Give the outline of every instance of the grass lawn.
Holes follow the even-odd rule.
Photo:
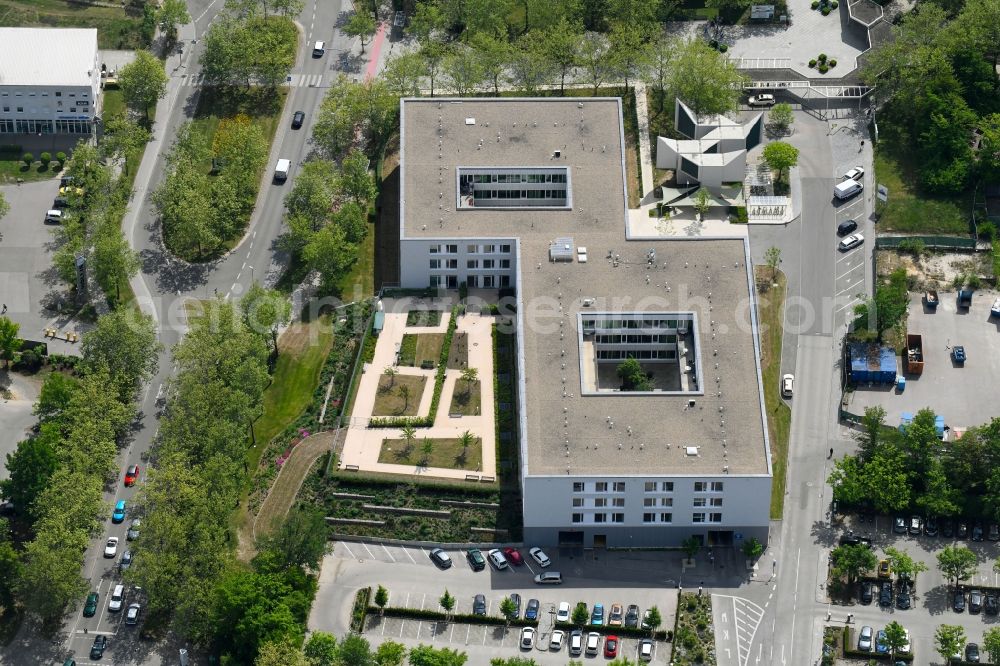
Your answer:
[[[777,285],[758,295],[759,320],[762,328],[761,350],[764,393],[773,468],[773,480],[770,513],[772,519],[781,519],[783,512],[791,413],[789,406],[780,396],[780,371],[786,278],[779,270],[774,281]],[[758,267],[755,271],[758,277],[770,271],[765,267]]]
[[[24,152],[20,146],[16,145],[0,146],[0,184],[13,183],[20,179],[25,182],[29,182],[49,179],[57,176],[58,172],[49,166],[44,166],[37,161],[38,153],[34,154],[36,160],[30,168],[22,160]],[[55,158],[54,151],[51,157]]]
[[[329,316],[321,316],[309,323],[293,322],[278,340],[279,354],[271,384],[263,394],[263,415],[253,424],[257,445],[248,454],[249,469],[256,469],[259,457],[270,440],[295,419],[309,406],[325,360],[330,352],[334,337]]]
[[[373,214],[369,214],[368,221],[368,231],[363,241],[358,245],[356,253],[356,260],[348,273],[339,280],[336,287],[339,296],[345,303],[363,299],[374,295],[374,261],[375,239],[376,235]]]
[[[426,384],[426,376],[398,375],[392,378],[383,375],[380,379],[373,409],[373,416],[416,416],[417,412]],[[409,393],[408,398],[405,394],[404,387]]]
[[[464,370],[468,363],[468,338],[467,333],[456,331],[453,335],[447,363],[447,367],[450,369]]]
[[[668,99],[663,98],[663,111],[660,110],[660,94],[650,86],[647,90],[647,107],[649,114],[649,135],[650,144],[655,151],[657,137],[673,138],[677,139],[682,138],[674,128],[673,109]],[[659,169],[655,167],[655,153],[654,155],[654,185],[659,186],[666,182],[674,180],[672,170]]]
[[[431,327],[435,327],[440,325],[443,313],[439,310],[410,310],[407,314],[406,326]]]
[[[142,10],[132,7],[114,7],[94,6],[62,0],[0,0],[0,25],[11,27],[63,27],[96,28],[98,32],[98,48],[103,49],[123,49],[128,50],[147,47],[148,43],[142,31]]]
[[[963,194],[952,197],[934,197],[918,192],[915,186],[917,180],[916,171],[896,156],[896,151],[880,145],[875,154],[875,182],[886,186],[889,191],[888,201],[878,221],[878,225],[882,231],[953,234],[968,235],[970,231],[971,194]]]
[[[462,379],[457,379],[455,388],[448,414],[476,415],[480,415],[481,405],[481,381],[477,381],[470,383]]]
[[[455,438],[436,439],[424,438],[415,438],[408,447],[404,439],[387,439],[383,441],[377,462],[383,463],[469,470],[480,470],[482,462],[482,448],[480,440],[476,438],[464,453],[459,439]],[[425,442],[430,442],[430,452],[425,454],[424,450]]]
[[[258,88],[228,87],[205,87],[200,94],[192,125],[193,129],[204,134],[210,147],[213,143],[215,134],[222,119],[235,117],[241,114],[248,116],[254,124],[260,126],[270,148],[287,93],[287,88],[280,87],[275,90]],[[211,171],[211,159],[204,164],[206,174]]]
[[[404,334],[400,350],[400,365],[418,367],[425,361],[430,361],[436,366],[440,360],[441,348],[445,337],[445,333],[424,333],[420,334]]]

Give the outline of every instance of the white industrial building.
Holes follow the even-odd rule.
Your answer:
[[[744,238],[640,239],[629,237],[621,102],[618,98],[476,99],[422,98],[401,101],[400,200],[400,283],[405,288],[443,287],[511,288],[516,298],[517,400],[525,541],[534,544],[591,547],[673,547],[692,535],[707,545],[735,546],[752,537],[767,541],[772,472],[763,401],[755,301],[748,245]],[[638,360],[646,379],[641,391],[626,390],[616,370],[626,357]]]
[[[0,134],[91,134],[95,117],[100,115],[100,72],[96,29],[58,28],[21,28],[1,27],[0,37],[3,53],[0,57]]]

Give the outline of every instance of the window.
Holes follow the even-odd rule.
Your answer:
[[[618,481],[614,483],[613,488],[613,492],[619,493],[621,492],[625,492],[625,481]]]
[[[470,269],[478,269],[479,265],[477,264],[479,264],[478,260],[467,260],[467,268]]]
[[[456,249],[458,248],[457,244],[450,244],[445,246],[445,252],[449,254],[456,254],[458,250]]]
[[[10,111],[10,107],[8,106],[4,106],[3,109],[4,112],[8,112]]]
[[[694,492],[707,492],[708,485],[707,482],[699,481],[694,483]]]
[[[643,523],[651,523],[655,522],[656,514],[651,512],[649,513],[643,513]]]
[[[709,516],[709,522],[716,523],[722,523],[722,513],[711,513]]]
[[[722,507],[723,503],[723,498],[711,498],[710,501],[710,506],[715,507]]]
[[[582,498],[577,497],[572,499],[572,506],[575,508],[580,508],[584,506],[584,499]]]
[[[75,113],[77,112],[77,108],[73,107],[71,109],[70,107],[70,112]]]
[[[594,516],[594,523],[607,523],[607,513],[595,513]]]
[[[458,263],[457,259],[448,259],[447,261],[446,259],[446,264],[445,268],[450,269],[457,269],[458,265]]]
[[[478,253],[478,246],[476,245],[468,245],[467,248],[467,253],[470,254],[474,254]]]
[[[607,498],[594,498],[594,508],[603,508],[607,506]]]
[[[711,492],[723,492],[724,483],[720,481],[715,481],[711,483]]]
[[[612,514],[612,522],[615,523],[624,523],[624,513],[616,513]]]
[[[431,245],[429,248],[429,253],[432,254],[436,254],[440,252],[440,245]]]
[[[504,253],[510,253],[511,251],[511,245],[509,244],[504,244],[500,246],[501,248],[501,252]]]
[[[57,97],[61,97],[62,96],[62,92],[55,92],[55,96]]]
[[[706,499],[704,498],[695,498],[693,501],[693,506],[696,507],[705,507],[706,505]]]
[[[644,492],[656,492],[657,483],[654,481],[648,481],[644,483]]]
[[[608,488],[608,482],[595,482],[595,492],[607,492]]]
[[[585,488],[585,486],[584,482],[573,482],[573,492],[584,492]]]
[[[22,113],[23,111],[23,107],[19,107],[21,106],[15,108],[18,113]]]
[[[643,502],[643,506],[646,507],[655,507],[656,505],[656,498],[644,498]]]
[[[667,523],[672,523],[672,513],[660,513],[660,522]]]
[[[583,514],[581,513],[573,513],[572,516],[572,522],[575,523],[582,523],[583,521]]]
[[[623,498],[613,498],[612,501],[612,506],[620,508],[625,506],[625,499]]]
[[[706,515],[705,513],[694,513],[692,517],[692,523],[704,523]]]
[[[483,268],[486,269],[493,269],[494,267],[494,260],[483,260]]]
[[[663,507],[672,507],[673,505],[673,498],[660,498],[660,506]]]
[[[500,260],[500,268],[503,269],[509,269],[511,266],[511,261],[508,259],[504,259]]]
[[[429,260],[429,268],[432,269],[439,269],[441,266],[441,261],[437,259],[433,259]]]

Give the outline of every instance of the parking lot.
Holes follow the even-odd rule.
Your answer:
[[[921,294],[911,294],[908,324],[908,332],[922,335],[924,362],[923,374],[916,376],[907,374],[905,390],[901,393],[892,387],[858,387],[851,396],[849,411],[861,415],[866,407],[880,405],[887,411],[886,424],[893,426],[898,425],[903,412],[915,413],[926,406],[945,418],[945,425],[952,429],[980,425],[1000,414],[1000,406],[993,392],[980,389],[995,385],[1000,369],[1000,318],[990,316],[990,307],[999,294],[989,291],[976,291],[969,310],[958,311],[955,292],[940,292],[940,305],[933,311],[924,307]],[[953,363],[950,354],[955,345],[963,345],[968,359],[963,366]]]
[[[454,566],[442,571],[429,559],[429,549],[365,543],[337,542],[323,563],[318,594],[310,618],[309,629],[344,634],[356,591],[362,587],[383,585],[389,592],[389,606],[441,610],[439,600],[446,590],[456,599],[454,613],[471,613],[475,594],[485,595],[488,615],[499,615],[500,600],[516,591],[522,598],[522,613],[529,599],[540,600],[538,644],[530,656],[541,664],[565,664],[569,656],[565,645],[558,653],[547,648],[559,602],[568,602],[571,607],[582,600],[591,610],[595,603],[603,603],[606,615],[613,603],[637,604],[641,612],[656,604],[663,618],[661,629],[673,628],[677,596],[678,572],[680,554],[665,552],[615,552],[559,554],[558,550],[546,551],[553,564],[545,571],[559,571],[565,577],[563,586],[535,586],[532,577],[542,569],[527,556],[524,563],[499,572],[488,565],[484,571],[472,571],[462,550],[448,550]],[[410,646],[428,642],[468,652],[471,663],[487,663],[491,657],[519,655],[519,629],[421,620],[369,617],[364,634],[373,644],[392,639]],[[669,663],[670,644],[656,643],[653,663]],[[619,654],[635,659],[638,640],[622,639]],[[687,572],[693,579],[690,585],[698,586],[697,573]]]

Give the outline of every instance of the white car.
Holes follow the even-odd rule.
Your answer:
[[[873,648],[873,630],[871,626],[863,626],[858,639],[858,650],[864,652],[871,652]]]
[[[128,607],[125,618],[125,625],[136,625],[138,621],[138,618],[141,608],[140,604],[136,603],[132,603]]]
[[[794,376],[791,374],[786,374],[782,376],[781,389],[781,393],[784,398],[792,398],[793,392]]]
[[[755,96],[751,96],[748,101],[749,106],[773,106],[775,103],[775,99],[773,94],[760,94]]]
[[[994,302],[991,308],[991,315],[996,316],[1000,316],[1000,296]]]
[[[316,41],[313,49],[312,53],[314,57],[322,57],[325,52],[325,41]]]
[[[596,632],[588,632],[586,640],[586,654],[591,655],[597,655],[600,647],[601,635]]]
[[[845,173],[843,177],[844,180],[849,180],[862,181],[864,176],[864,168],[860,166],[856,166]]]
[[[653,657],[653,643],[651,639],[646,638],[641,640],[639,643],[638,656],[641,661],[651,661]]]
[[[113,589],[109,602],[108,609],[112,612],[116,612],[121,611],[124,600],[124,585],[118,584]]]
[[[864,236],[860,232],[847,237],[842,240],[839,245],[839,249],[842,251],[846,251],[863,244],[864,242]]]
[[[533,649],[535,637],[535,629],[531,627],[525,627],[521,629],[519,645],[524,650],[528,650]]]
[[[911,650],[910,635],[908,630],[904,629],[904,644],[899,649],[899,654],[909,654]]]
[[[534,547],[529,550],[529,554],[536,562],[540,566],[544,568],[551,565],[551,561],[541,548],[537,547]]]
[[[116,557],[118,548],[119,541],[118,537],[109,537],[106,543],[104,550],[104,558],[112,558]]]
[[[562,630],[554,630],[551,635],[550,643],[549,646],[551,650],[556,651],[560,651],[565,637],[565,632]]]
[[[571,610],[570,604],[567,602],[560,602],[557,610],[556,619],[557,622],[569,622],[570,618]]]
[[[493,549],[488,552],[487,557],[491,564],[498,570],[503,570],[508,568],[508,563],[503,553],[498,549]]]

